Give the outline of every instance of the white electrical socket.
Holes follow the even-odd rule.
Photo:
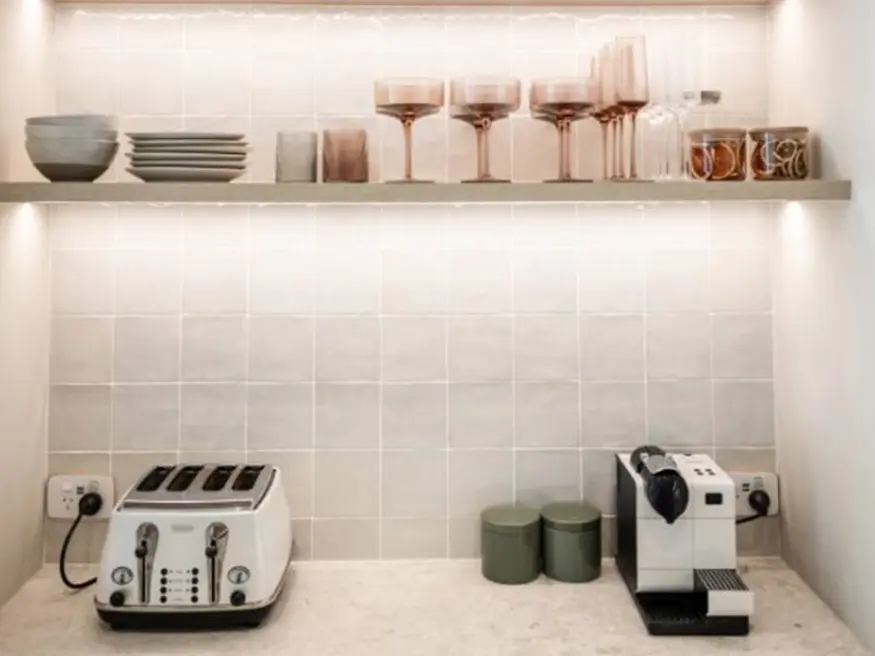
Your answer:
[[[770,501],[768,516],[777,516],[780,509],[778,479],[776,474],[772,472],[728,472],[735,482],[736,494],[736,517],[744,517],[755,515],[756,511],[749,505],[749,494],[755,490],[762,490],[768,494]]]
[[[78,506],[80,498],[88,492],[95,492],[100,494],[103,499],[103,503],[100,510],[96,515],[82,518],[86,520],[94,520],[109,519],[114,505],[114,484],[111,476],[101,475],[56,475],[49,478],[47,486],[47,516],[51,519],[75,519],[78,514]]]

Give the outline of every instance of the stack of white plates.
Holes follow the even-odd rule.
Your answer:
[[[242,134],[196,132],[152,132],[148,133],[126,133],[132,144],[132,152],[127,155],[131,160],[131,165],[127,170],[135,176],[146,182],[229,182],[245,174],[248,148]]]

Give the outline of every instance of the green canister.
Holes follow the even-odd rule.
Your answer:
[[[533,508],[520,504],[506,504],[487,508],[481,514],[481,564],[483,576],[493,582],[504,584],[523,584],[534,580],[539,576],[541,569],[541,523],[539,513]]]
[[[601,572],[601,513],[591,505],[581,501],[555,502],[541,509],[543,524],[543,559],[544,573],[552,579],[565,582],[587,582],[599,577]]]

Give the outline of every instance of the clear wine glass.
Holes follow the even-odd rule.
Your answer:
[[[650,99],[645,37],[641,35],[626,37],[618,37],[616,41],[614,73],[615,71],[617,105],[620,111],[621,141],[623,136],[622,124],[628,117],[631,129],[630,142],[629,173],[628,178],[622,179],[638,180],[637,144],[638,146],[637,117],[641,110],[648,105]]]

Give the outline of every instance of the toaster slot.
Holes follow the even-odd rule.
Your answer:
[[[235,464],[229,466],[219,466],[214,468],[205,481],[202,487],[203,491],[215,492],[222,491],[236,468]]]
[[[154,492],[160,487],[175,468],[175,466],[156,466],[144,477],[137,486],[136,490],[140,492]]]
[[[183,492],[189,489],[192,483],[199,473],[203,470],[203,466],[185,466],[180,469],[167,486],[167,491],[174,492]]]
[[[264,465],[248,465],[243,467],[232,486],[233,491],[251,491],[254,487],[261,473],[265,469]]]

